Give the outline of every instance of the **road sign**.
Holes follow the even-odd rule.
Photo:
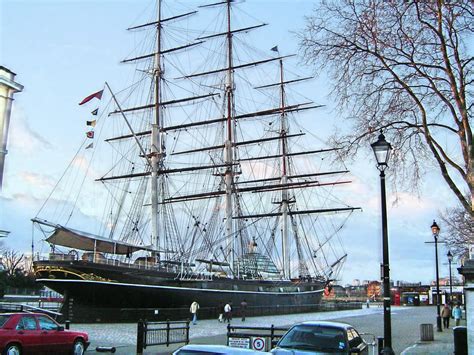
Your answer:
[[[229,337],[228,340],[228,345],[229,347],[240,348],[250,349],[250,338],[243,338],[233,337]]]
[[[252,339],[252,348],[255,350],[260,351],[264,351],[265,349],[265,345],[266,343],[265,338],[259,337],[255,337],[253,338]]]

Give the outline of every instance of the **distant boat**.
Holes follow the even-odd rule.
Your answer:
[[[224,16],[222,32],[202,33],[195,38],[186,37],[177,24],[197,15],[195,11],[163,17],[162,0],[157,3],[157,20],[128,29],[151,33],[154,49],[123,61],[137,64],[136,78],[128,90],[115,95],[108,85],[105,94],[112,96],[108,104],[102,99],[99,112],[109,110],[107,114],[98,114],[94,134],[90,134],[47,202],[32,221],[51,248],[48,258],[35,260],[34,268],[37,281],[65,296],[65,312],[75,307],[157,309],[188,307],[195,300],[203,307],[215,307],[221,302],[231,301],[238,305],[244,298],[251,306],[310,305],[319,303],[325,286],[337,276],[348,254],[340,250],[339,232],[352,211],[358,209],[342,203],[332,195],[334,187],[350,182],[342,178],[348,171],[344,169],[323,170],[319,166],[322,159],[335,150],[314,148],[304,140],[306,134],[301,126],[294,132],[294,118],[299,112],[321,107],[310,102],[296,102],[287,98],[288,87],[309,78],[285,76],[284,63],[289,56],[280,56],[273,47],[273,55],[255,60],[238,51],[240,43],[249,31],[265,25],[234,28],[232,10],[237,4],[229,0],[200,7],[202,11],[217,11]],[[102,221],[100,231],[94,234],[83,232],[86,221]],[[99,171],[94,190],[89,189],[86,178]],[[172,46],[166,35],[175,40],[192,39]],[[272,70],[278,81],[270,82],[268,74]],[[265,67],[265,74],[257,76],[261,67]],[[264,78],[256,86],[250,81]],[[206,57],[199,56],[203,50],[209,51]],[[111,134],[102,142],[100,136]],[[88,99],[99,98],[96,92]],[[253,92],[253,99],[245,96]],[[88,218],[84,213],[96,214]]]

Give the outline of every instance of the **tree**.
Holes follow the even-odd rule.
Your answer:
[[[468,257],[468,245],[474,243],[474,221],[471,215],[465,210],[461,208],[453,208],[445,211],[441,217],[443,224],[443,239],[447,244],[454,255],[461,259]]]
[[[306,20],[306,28],[299,33],[300,45],[305,62],[314,66],[317,71],[327,69],[332,83],[332,94],[342,112],[346,113],[352,125],[350,132],[336,132],[332,139],[334,144],[342,149],[342,157],[354,157],[360,146],[368,147],[375,139],[375,135],[382,130],[394,147],[392,165],[397,166],[392,175],[396,184],[405,187],[417,187],[426,167],[434,165],[464,210],[473,217],[472,198],[474,192],[472,142],[473,58],[465,44],[472,38],[474,26],[472,3],[468,1],[410,1],[358,0],[334,1],[319,1],[314,11]]]
[[[2,251],[1,256],[3,265],[5,269],[6,274],[10,277],[15,276],[19,272],[23,272],[23,268],[24,254],[20,254],[16,251],[8,249]]]

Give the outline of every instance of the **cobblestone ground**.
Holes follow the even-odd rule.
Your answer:
[[[454,349],[452,329],[445,330],[441,333],[435,332],[435,339],[431,342],[420,342],[420,324],[428,323],[433,324],[436,319],[436,307],[430,306],[422,307],[392,307],[392,343],[395,354],[434,354],[439,355],[452,354]],[[345,322],[352,325],[362,333],[370,333],[376,337],[383,336],[383,307],[372,307],[357,310],[299,314],[283,315],[260,317],[252,317],[243,322],[238,318],[234,318],[232,324],[237,325],[270,327],[271,323],[276,326],[287,327],[297,322],[312,320],[331,320]],[[121,355],[136,354],[136,340],[137,324],[132,322],[127,324],[71,324],[71,329],[88,331],[90,337],[91,345],[86,353],[95,354],[97,346],[117,348],[116,354]],[[220,323],[216,320],[200,320],[196,326],[191,325],[190,332],[191,344],[226,344],[226,323]],[[184,344],[176,344],[168,347],[164,346],[152,346],[147,348],[144,353],[163,355],[169,354]]]
[[[91,344],[88,352],[94,353],[97,346],[113,346],[117,348],[117,354],[124,354],[131,353],[136,345],[136,341],[137,323],[126,323],[124,324],[72,324],[70,329],[81,330],[89,333]],[[363,319],[367,317],[372,318],[382,314],[382,308],[378,307],[373,307],[356,310],[314,313],[294,314],[247,318],[246,322],[242,322],[239,318],[234,318],[232,323],[237,325],[256,326],[269,326],[272,324],[276,326],[287,326],[297,322],[312,320],[343,320],[356,326],[355,322],[350,321],[351,318]],[[194,343],[210,343],[209,338],[215,337],[220,340],[215,343],[225,341],[226,327],[226,323],[220,323],[216,320],[200,320],[196,326],[191,325],[190,332],[190,337]],[[178,346],[174,346],[167,349],[164,347],[152,347],[147,349],[147,353],[169,353]],[[405,313],[410,308],[402,307],[393,307],[391,312],[401,312]],[[383,332],[383,328],[379,331]]]

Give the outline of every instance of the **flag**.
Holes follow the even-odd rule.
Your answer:
[[[95,116],[98,114],[98,108],[97,108],[90,113]]]
[[[93,148],[93,143],[91,143],[85,147],[85,149],[89,149]]]
[[[86,132],[87,139],[88,138],[92,138],[90,139],[94,138],[94,131],[90,131]]]
[[[82,100],[79,104],[80,105],[82,105],[90,101],[95,98],[99,99],[100,100],[102,96],[103,92],[103,90],[102,90],[88,96]]]
[[[88,126],[90,126],[95,127],[96,125],[96,120],[91,120],[93,121],[88,121],[86,122]]]
[[[278,46],[273,46],[275,47],[271,48],[271,52],[272,51],[278,52]]]

